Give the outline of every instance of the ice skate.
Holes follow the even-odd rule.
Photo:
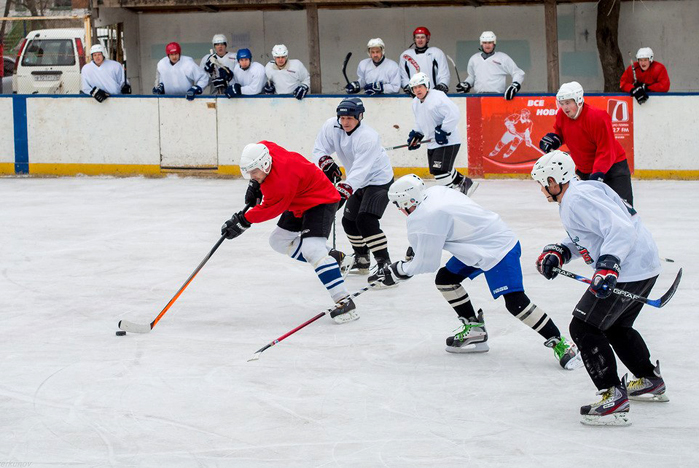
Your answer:
[[[335,249],[331,249],[328,253],[328,255],[335,259],[340,269],[343,278],[345,278],[349,272],[354,262],[354,255],[347,255],[340,251]]]
[[[365,275],[369,274],[370,266],[370,258],[368,254],[364,255],[356,255],[352,255],[353,259],[353,263],[349,270],[349,274]]]
[[[330,312],[330,316],[336,323],[341,324],[353,321],[358,319],[359,317],[355,304],[351,298],[345,298],[336,304],[336,309]]]
[[[557,359],[561,367],[567,370],[574,370],[584,365],[580,354],[575,344],[569,342],[562,336],[560,337],[553,337],[547,340],[544,344],[545,346],[553,349],[555,358]]]
[[[446,351],[452,353],[478,353],[490,351],[487,342],[488,336],[484,325],[482,309],[478,311],[477,319],[470,321],[463,317],[458,317],[462,322],[463,326],[461,330],[453,336],[446,338]]]
[[[376,289],[386,289],[395,287],[398,285],[390,271],[389,267],[390,263],[388,262],[381,262],[373,267],[371,274],[368,278],[368,283],[379,282],[373,287]]]
[[[479,182],[473,180],[465,176],[464,175],[462,181],[455,188],[463,193],[469,197],[475,192],[479,185]]]
[[[629,399],[636,401],[646,401],[667,402],[669,399],[666,394],[666,389],[665,384],[660,372],[659,361],[656,361],[656,365],[654,369],[654,377],[644,377],[633,380],[628,380],[628,374],[624,376],[623,380],[626,384]]]
[[[620,385],[599,391],[597,394],[602,396],[601,400],[590,405],[585,405],[580,408],[581,418],[581,423],[586,425],[599,426],[627,426],[631,424],[629,417],[629,401],[627,395],[627,391],[623,381]]]

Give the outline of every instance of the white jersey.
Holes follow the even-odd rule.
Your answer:
[[[619,282],[639,281],[658,275],[662,269],[656,245],[650,233],[641,222],[640,216],[630,209],[610,187],[599,181],[580,181],[573,178],[558,207],[562,223],[569,237],[561,243],[571,250],[572,258],[582,257],[594,268],[599,257],[606,254],[612,255],[620,260]]]
[[[297,87],[303,84],[310,88],[310,75],[302,62],[296,59],[289,59],[281,70],[273,60],[265,65],[266,78],[274,84],[276,94],[293,94]]]
[[[379,133],[362,122],[349,136],[342,128],[336,118],[330,118],[325,123],[318,134],[314,145],[313,154],[316,164],[322,156],[336,153],[346,172],[346,182],[355,191],[370,185],[381,185],[389,183],[393,177],[393,170],[388,156],[381,145]]]
[[[104,62],[98,67],[93,60],[83,67],[81,71],[81,89],[85,94],[89,94],[94,86],[111,95],[120,94],[122,85],[126,82],[124,69],[122,65],[115,61],[105,58]]]
[[[412,107],[415,118],[415,124],[413,129],[425,136],[425,139],[432,139],[433,141],[427,144],[427,149],[433,149],[442,146],[434,141],[435,127],[441,125],[442,130],[452,134],[448,136],[448,145],[455,145],[461,143],[460,135],[457,128],[460,117],[460,112],[458,108],[447,96],[444,92],[434,89],[430,89],[422,103],[416,96],[413,100]]]
[[[237,64],[236,55],[232,53],[227,52],[222,58],[215,53],[211,53],[204,56],[200,63],[200,67],[203,71],[209,57],[217,56],[217,59],[211,59],[215,66],[213,73],[209,74],[209,80],[210,82],[219,77],[218,70],[219,66],[225,66],[233,73]],[[218,94],[212,83],[208,90],[208,94]]]
[[[468,75],[465,81],[471,85],[475,93],[504,93],[507,87],[506,77],[510,74],[513,82],[517,82],[522,85],[525,74],[506,53],[499,52],[495,52],[485,60],[481,53],[474,54],[469,60],[467,69]]]
[[[256,95],[261,93],[266,83],[266,76],[264,66],[257,62],[251,62],[250,66],[245,70],[242,69],[238,63],[234,70],[234,81],[241,86],[241,93],[244,95]]]
[[[432,186],[425,191],[425,198],[407,218],[407,234],[409,242],[415,253],[415,257],[401,266],[404,272],[409,276],[436,271],[441,265],[442,250],[446,250],[466,265],[486,271],[494,267],[516,246],[518,239],[497,214],[480,206],[462,193],[443,186]]]
[[[357,70],[357,77],[362,89],[368,84],[379,82],[383,83],[384,90],[384,94],[395,94],[401,92],[401,79],[398,64],[394,61],[384,57],[380,64],[377,66],[370,57],[359,62]]]
[[[435,47],[428,47],[424,53],[418,53],[413,49],[408,49],[401,54],[399,65],[401,76],[401,86],[404,87],[408,84],[411,77],[418,72],[423,72],[429,77],[433,87],[437,84],[443,84],[449,87],[450,81],[450,73],[446,57],[443,51]]]
[[[199,67],[196,64],[192,58],[188,56],[181,56],[179,61],[174,65],[172,65],[169,58],[165,57],[158,62],[157,67],[155,86],[163,83],[166,95],[184,95],[192,86],[196,85],[205,89],[209,81],[208,75]]]

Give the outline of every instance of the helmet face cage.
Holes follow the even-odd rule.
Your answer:
[[[549,184],[548,179],[553,178],[557,184],[563,184],[569,182],[575,175],[575,165],[568,153],[558,150],[556,150],[541,157],[535,164],[531,172],[532,178],[538,182],[544,187],[548,187]]]

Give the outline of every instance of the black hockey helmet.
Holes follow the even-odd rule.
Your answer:
[[[354,117],[358,120],[361,120],[362,115],[365,111],[365,108],[360,98],[353,97],[343,99],[336,109],[338,119],[342,116],[350,116]]]

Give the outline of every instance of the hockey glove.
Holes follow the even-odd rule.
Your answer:
[[[591,282],[589,289],[597,298],[604,299],[608,298],[612,293],[616,285],[620,271],[620,259],[608,254],[604,254],[598,260],[596,266],[596,270]]]
[[[125,82],[122,86],[120,92],[121,90],[121,94],[128,95],[132,94],[132,89],[129,83],[127,82]]]
[[[410,246],[409,246],[405,254],[405,261],[408,262],[412,260],[415,256],[415,253],[412,247]]]
[[[405,281],[413,277],[404,273],[403,266],[406,262],[398,261],[393,263],[388,267],[396,282]]]
[[[266,85],[263,88],[263,92],[266,94],[275,94],[276,92],[275,85],[270,81],[268,81]]]
[[[560,244],[549,244],[544,247],[543,251],[538,258],[536,262],[537,270],[546,278],[550,280],[555,278],[559,273],[553,269],[555,268],[559,268],[571,259],[571,253],[567,246]]]
[[[106,92],[99,88],[95,87],[93,87],[90,93],[92,97],[100,103],[107,99],[110,96]]]
[[[370,96],[378,94],[383,94],[384,92],[384,87],[382,82],[373,82],[375,83],[370,83],[365,86],[365,93]]]
[[[443,130],[442,131],[441,125],[438,125],[435,129],[435,142],[439,144],[440,145],[446,145],[448,142],[448,136],[452,134]]]
[[[587,180],[604,182],[605,173],[601,172],[597,172],[590,174],[590,175]]]
[[[194,100],[195,95],[199,95],[203,92],[202,88],[196,85],[193,85],[186,93],[186,98],[189,102],[190,101]]]
[[[348,94],[354,94],[358,93],[361,89],[360,83],[358,81],[354,81],[346,85],[345,89]]]
[[[463,81],[456,86],[456,90],[459,92],[463,93],[467,93],[471,90],[472,86],[471,84],[466,81]]]
[[[165,93],[164,85],[165,84],[161,83],[160,84],[152,89],[152,94],[157,95],[164,95]]]
[[[647,101],[649,97],[647,93],[647,88],[645,83],[641,83],[636,86],[631,90],[630,94],[636,99],[639,104],[643,104]]]
[[[248,229],[252,225],[246,220],[242,211],[233,215],[231,219],[225,222],[221,229],[221,235],[226,237],[228,239],[233,239],[239,236]]]
[[[241,95],[241,88],[240,84],[236,83],[234,83],[234,84],[227,87],[225,91],[225,95],[229,98],[231,98],[236,97]]]
[[[353,191],[352,187],[348,184],[344,182],[339,182],[336,187],[341,197],[342,201],[345,201],[351,197],[353,193]]]
[[[507,100],[512,100],[521,88],[521,85],[517,82],[512,82],[512,84],[507,88],[503,97]]]
[[[420,143],[424,137],[424,135],[412,129],[407,140],[408,146],[408,150],[415,150],[421,147]]]
[[[412,91],[412,90],[409,85],[407,85],[402,88],[404,92],[408,95],[412,97],[415,97],[415,95]]]
[[[448,89],[449,90],[447,85],[443,83],[440,83],[436,85],[434,89],[439,90],[445,93],[448,93]]]
[[[548,153],[559,148],[562,144],[562,140],[561,140],[560,136],[554,133],[548,133],[540,140],[539,147],[544,153]]]
[[[325,156],[321,157],[318,163],[319,167],[333,184],[341,181],[342,174],[340,169],[331,156]]]
[[[215,65],[213,62],[213,54],[208,57],[208,58],[204,66],[204,71],[209,74],[210,74],[214,73],[215,69]]]
[[[307,94],[309,89],[307,85],[303,84],[301,84],[295,89],[294,93],[294,97],[298,100],[302,100]]]
[[[263,197],[260,186],[259,181],[251,180],[248,185],[245,196],[245,204],[253,207],[260,203],[260,202]]]

